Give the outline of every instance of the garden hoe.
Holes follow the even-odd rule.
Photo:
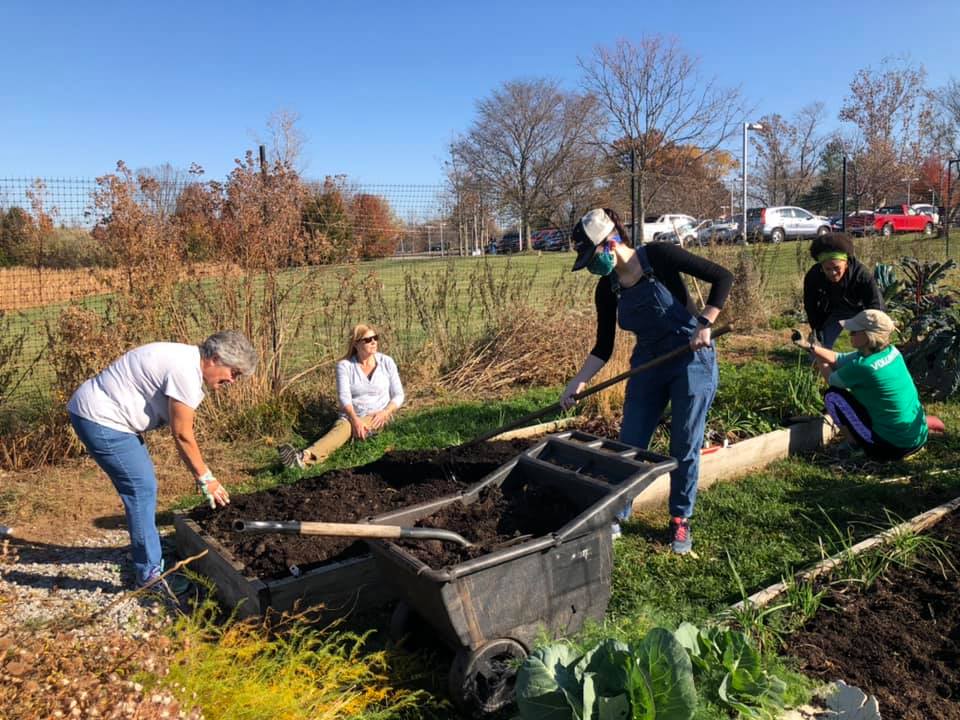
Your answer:
[[[303,521],[269,521],[235,520],[232,527],[235,532],[258,533],[276,533],[341,537],[354,537],[368,539],[395,539],[436,540],[456,543],[464,547],[471,547],[471,543],[462,536],[454,532],[441,529],[422,527],[408,527],[362,523],[342,523]]]
[[[658,366],[683,355],[690,350],[690,346],[685,344],[649,361],[597,384],[573,396],[573,400],[576,402],[640,373]],[[469,441],[458,446],[461,449],[470,447],[493,438],[505,432],[524,425],[533,420],[562,409],[559,401],[539,410],[534,411],[500,427],[476,437]],[[732,324],[726,324],[712,331],[712,338],[715,339],[731,332]],[[456,481],[456,476],[452,469],[444,467],[444,474],[450,479]]]

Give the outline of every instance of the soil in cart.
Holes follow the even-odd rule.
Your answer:
[[[499,486],[493,486],[481,492],[477,500],[469,504],[454,502],[417,523],[418,526],[447,529],[460,534],[473,544],[466,548],[437,541],[401,541],[405,549],[430,567],[438,568],[463,562],[532,537],[538,537],[556,531],[579,514],[583,508],[577,506],[551,488],[534,485],[520,485],[504,489]]]
[[[884,720],[960,720],[960,602],[960,576],[948,566],[945,573],[934,561],[922,561],[915,568],[893,568],[865,594],[849,591],[832,593],[813,621],[790,639],[786,652],[800,659],[802,672],[829,681],[840,678],[877,697]],[[954,513],[929,531],[931,535],[951,543],[949,553],[955,565],[960,568],[960,513]]]
[[[526,450],[535,440],[489,442],[467,448],[453,448],[437,451],[392,451],[373,463],[349,469],[336,470],[264,491],[231,497],[230,506],[214,511],[202,506],[190,514],[206,534],[217,540],[245,569],[249,575],[271,580],[289,576],[293,567],[306,571],[328,563],[367,553],[365,543],[347,538],[270,534],[254,535],[237,533],[231,528],[234,520],[281,520],[351,522],[462,491]]]

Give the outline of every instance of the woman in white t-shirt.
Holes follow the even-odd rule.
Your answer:
[[[195,411],[204,398],[204,386],[217,390],[253,373],[257,364],[256,352],[248,339],[237,331],[223,331],[208,337],[200,346],[165,342],[150,343],[127,352],[96,376],[86,381],[75,391],[67,406],[71,424],[91,456],[111,479],[124,505],[138,585],[153,584],[162,572],[163,561],[160,540],[155,521],[157,482],[154,466],[145,446],[142,433],[168,424],[181,458],[196,480],[198,490],[214,508],[228,504],[229,495],[204,462],[194,434]]]
[[[339,418],[325,435],[303,451],[298,451],[291,445],[281,445],[278,449],[280,460],[285,466],[302,468],[322,462],[332,453],[352,438],[363,440],[380,429],[391,420],[404,401],[404,392],[396,365],[392,358],[379,352],[379,335],[371,325],[359,324],[354,327],[347,341],[347,351],[336,367],[336,378],[338,398],[341,411]]]

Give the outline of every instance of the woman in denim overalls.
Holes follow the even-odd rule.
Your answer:
[[[586,214],[574,229],[573,238],[578,253],[573,270],[585,268],[601,277],[596,294],[598,325],[597,343],[578,374],[568,383],[560,402],[566,407],[573,405],[572,396],[585,388],[587,382],[601,369],[611,355],[616,322],[637,338],[630,365],[635,367],[685,344],[693,350],[628,380],[620,440],[646,449],[668,401],[672,409],[670,453],[678,462],[678,468],[671,473],[670,509],[672,550],[678,553],[688,553],[692,546],[689,519],[692,515],[697,489],[699,462],[707,414],[717,389],[718,374],[715,351],[710,339],[710,327],[718,316],[732,284],[732,275],[719,265],[672,245],[657,243],[634,250],[623,242],[625,231],[614,211],[600,208]],[[680,272],[703,279],[712,285],[708,302],[698,315],[691,309]]]

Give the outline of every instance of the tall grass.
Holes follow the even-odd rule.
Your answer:
[[[278,624],[238,620],[220,621],[216,605],[209,599],[188,615],[178,617],[170,632],[177,649],[162,685],[173,691],[185,709],[199,708],[207,720],[304,720],[345,720],[349,718],[384,720],[401,716],[405,711],[436,704],[426,692],[403,687],[403,666],[411,660],[366,648],[369,633],[358,634],[331,626],[315,628],[304,615],[285,618]]]

